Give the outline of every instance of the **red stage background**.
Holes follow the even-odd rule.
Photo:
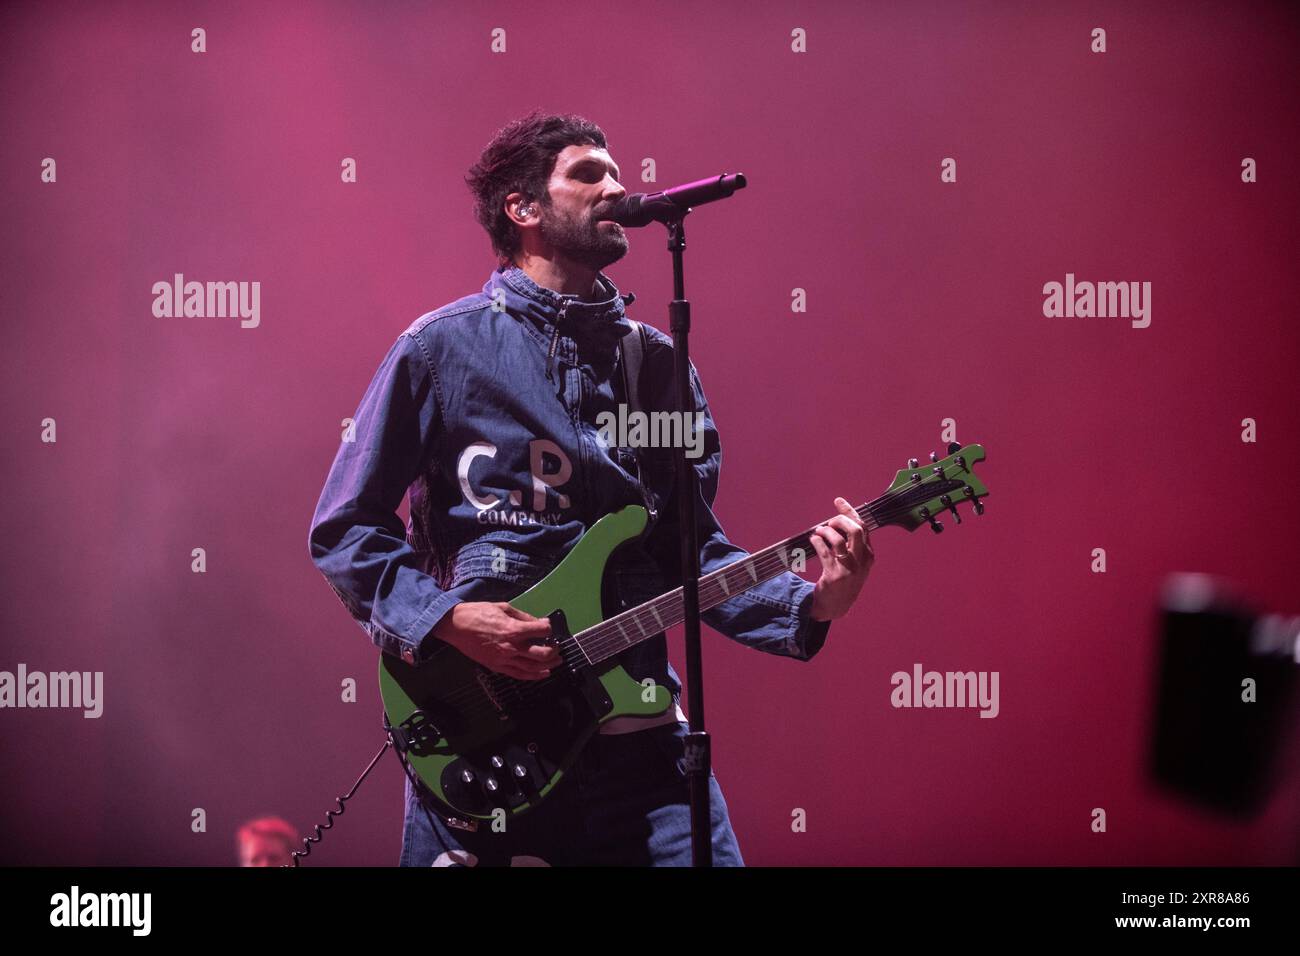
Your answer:
[[[943,450],[942,420],[956,419],[956,440],[986,445],[987,513],[937,535],[886,528],[872,536],[878,559],[859,601],[810,664],[759,654],[706,630],[707,697],[717,773],[749,864],[1293,864],[1300,786],[1294,764],[1258,819],[1234,824],[1186,807],[1153,788],[1144,774],[1159,587],[1168,571],[1206,571],[1230,578],[1263,609],[1300,614],[1295,555],[1300,509],[1288,499],[1300,459],[1295,288],[1297,233],[1296,17],[1285,4],[646,3],[630,4],[13,4],[0,11],[6,340],[2,669],[103,671],[105,712],[3,710],[0,862],[38,864],[230,864],[239,822],[272,811],[309,832],[383,742],[375,676],[377,654],[308,559],[307,526],[347,418],[391,343],[417,316],[482,287],[494,263],[462,177],[497,128],[537,106],[601,123],[632,193],[739,170],[750,188],[688,220],[692,350],[724,444],[719,513],[730,539],[754,551],[832,515],[835,494],[859,503],[879,495],[909,458]],[[308,863],[394,865],[400,847],[402,772],[389,754]],[[1000,714],[891,708],[891,673],[924,668],[1000,672]],[[261,282],[261,321],[153,317],[151,286],[178,273],[191,280]],[[1080,280],[1151,282],[1151,320],[1044,317],[1043,285]],[[662,228],[630,231],[631,253],[607,272],[638,299],[630,314],[666,330],[671,277]],[[358,182],[340,182],[343,158],[357,159]],[[356,679],[360,700],[339,700],[344,679]],[[207,53],[191,52],[193,28],[206,30]],[[207,550],[207,573],[190,571],[196,547]],[[957,182],[940,181],[944,158],[956,159]],[[57,421],[57,443],[41,441],[43,419]],[[793,289],[807,290],[807,312],[791,311]],[[1107,832],[1092,832],[1093,808],[1106,809]],[[807,833],[791,832],[795,808],[807,811]],[[1242,182],[1244,158],[1258,163],[1258,182]],[[493,29],[506,30],[506,53],[491,52]],[[1091,571],[1094,548],[1106,549],[1107,572]],[[57,182],[41,181],[45,158],[57,161]]]

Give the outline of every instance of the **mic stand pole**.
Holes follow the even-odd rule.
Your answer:
[[[675,450],[681,540],[681,569],[686,653],[689,730],[685,744],[685,761],[690,790],[693,866],[713,867],[711,831],[710,782],[711,769],[710,738],[704,728],[704,704],[698,592],[699,552],[695,505],[698,489],[697,473],[686,456],[685,441]],[[682,250],[686,247],[683,220],[690,211],[688,207],[680,217],[668,221],[668,249],[672,255],[674,297],[669,306],[670,326],[674,342],[676,409],[683,424],[694,421],[695,408],[691,385],[688,340],[690,328],[690,305],[684,294]]]

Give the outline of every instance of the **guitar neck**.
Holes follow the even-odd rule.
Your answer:
[[[699,608],[702,613],[764,582],[791,570],[803,570],[809,558],[817,556],[810,541],[818,524],[802,532],[699,578],[698,583]],[[685,620],[683,587],[678,588],[605,620],[573,636],[591,664],[595,664],[614,656]],[[891,497],[888,493],[855,509],[867,530],[872,531],[880,527]]]
[[[885,494],[854,509],[869,532],[891,523],[911,532],[927,523],[936,534],[944,529],[934,516],[946,509],[961,523],[956,503],[969,500],[977,516],[985,511],[980,499],[989,493],[971,467],[985,458],[984,448],[977,444],[961,446],[953,442],[942,460],[932,451],[929,465],[910,458],[908,468],[899,471]],[[818,524],[802,532],[698,578],[699,609],[702,613],[784,572],[803,570],[809,557],[816,556],[811,541]],[[604,661],[685,620],[683,588],[678,588],[572,635],[591,665]]]

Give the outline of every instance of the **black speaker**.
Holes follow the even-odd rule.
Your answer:
[[[1150,769],[1158,784],[1192,802],[1233,817],[1248,818],[1261,809],[1275,780],[1288,733],[1297,672],[1297,636],[1300,619],[1255,615],[1225,582],[1202,574],[1173,574],[1167,579],[1162,593],[1154,717],[1152,723]]]

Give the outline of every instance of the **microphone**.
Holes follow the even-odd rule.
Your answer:
[[[736,173],[707,178],[651,194],[638,193],[624,196],[614,204],[607,218],[628,227],[642,227],[653,221],[670,222],[681,219],[693,207],[731,196],[736,190],[747,186],[744,174]]]

